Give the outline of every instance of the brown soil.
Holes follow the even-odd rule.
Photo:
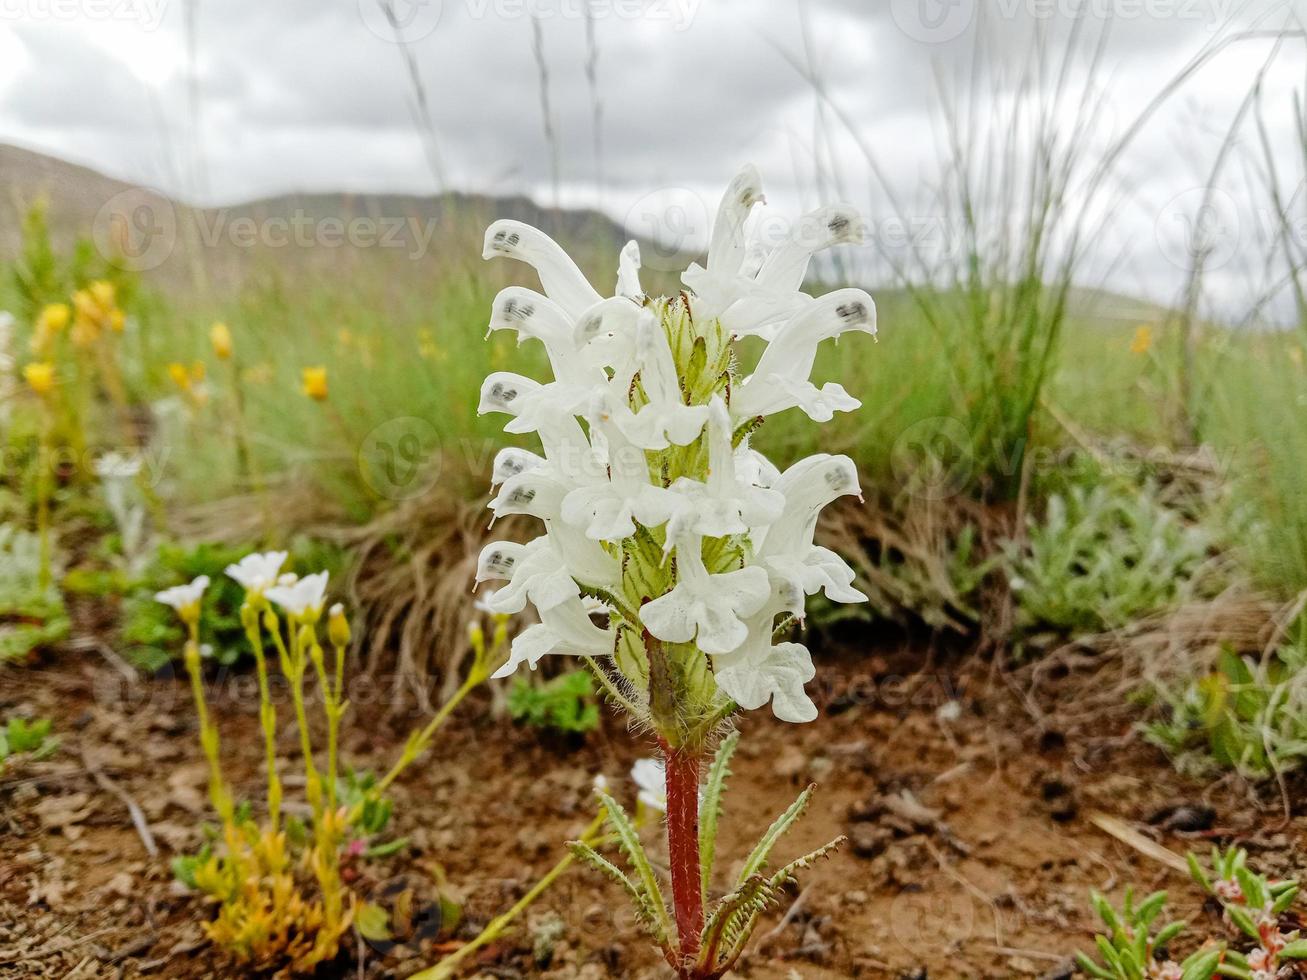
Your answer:
[[[1096,811],[1112,815],[1176,852],[1208,848],[1208,838],[1243,840],[1265,871],[1292,874],[1307,853],[1307,817],[1284,824],[1278,796],[1255,808],[1245,788],[1188,781],[1116,722],[1090,746],[1035,727],[1005,679],[975,659],[922,671],[920,650],[906,645],[874,653],[849,647],[819,659],[825,709],[819,722],[796,728],[755,712],[744,718],[719,851],[720,883],[770,821],[811,780],[820,786],[814,805],[777,855],[795,855],[843,833],[851,838],[834,857],[804,875],[789,907],[765,920],[738,975],[759,978],[1069,977],[1068,954],[1093,945],[1087,890],[1169,887],[1173,911],[1195,921],[1194,935],[1221,928],[1185,877],[1099,830],[1088,817]],[[0,977],[242,977],[248,973],[205,942],[200,925],[209,910],[171,881],[168,858],[196,847],[205,808],[204,773],[185,684],[169,680],[133,685],[97,654],[67,654],[39,668],[4,673],[0,718],[19,712],[52,716],[64,742],[55,758],[0,776]],[[625,773],[647,747],[608,714],[601,730],[577,741],[495,721],[483,700],[463,706],[436,746],[396,787],[395,833],[411,840],[397,856],[371,864],[359,886],[387,903],[410,888],[418,898],[416,924],[396,947],[351,949],[320,977],[403,977],[434,961],[451,940],[431,929],[429,900],[441,875],[465,907],[454,941],[469,937],[548,869],[592,817],[591,779],[602,771],[622,799],[634,798]],[[668,972],[637,930],[616,887],[589,870],[574,868],[468,972],[468,976],[584,978],[665,976]],[[248,676],[221,683],[214,698],[232,780],[252,797],[259,794],[260,743]],[[393,721],[357,686],[345,756],[355,765],[385,768],[414,720]],[[88,772],[89,764],[140,805],[162,853],[149,859],[122,800]],[[1155,815],[1177,805],[1193,806],[1177,822],[1208,830],[1165,829]]]

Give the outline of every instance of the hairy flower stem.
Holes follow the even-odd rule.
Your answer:
[[[668,849],[675,917],[680,943],[683,976],[691,976],[685,972],[691,968],[698,955],[704,918],[699,836],[699,791],[702,754],[696,749],[688,747],[674,748],[664,740],[659,740],[665,759]]]

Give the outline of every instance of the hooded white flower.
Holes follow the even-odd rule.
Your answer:
[[[678,496],[670,490],[651,484],[647,459],[643,450],[629,442],[613,421],[608,397],[606,392],[598,397],[591,416],[592,438],[603,447],[609,478],[571,490],[563,500],[561,515],[568,524],[585,527],[588,536],[599,541],[620,541],[635,534],[635,521],[647,527],[655,527],[667,522],[678,505]]]
[[[681,505],[668,530],[668,547],[687,530],[703,536],[716,537],[748,533],[749,529],[769,525],[781,515],[786,499],[780,492],[740,480],[737,475],[736,455],[731,443],[733,430],[725,403],[715,394],[709,404],[708,443],[708,469],[706,480],[701,482],[685,477],[678,479],[670,488],[681,497]]]
[[[829,421],[836,411],[852,411],[862,404],[837,383],[829,382],[819,389],[810,380],[818,346],[823,340],[838,338],[843,332],[856,331],[876,335],[875,305],[868,294],[858,289],[840,289],[815,300],[785,323],[763,353],[754,372],[741,386],[732,403],[733,414],[740,419],[771,415],[797,406],[815,421]]]
[[[725,573],[709,574],[701,557],[702,539],[699,535],[688,534],[677,540],[675,547],[678,582],[670,592],[645,604],[640,610],[640,620],[652,635],[665,641],[679,643],[696,642],[705,653],[726,653],[740,646],[748,634],[743,619],[756,613],[768,599],[770,588],[766,572],[756,565]]]
[[[595,657],[605,657],[613,654],[616,637],[614,630],[596,627],[582,601],[575,597],[540,611],[541,623],[529,627],[513,638],[509,660],[491,676],[498,678],[509,676],[524,662],[533,670],[543,656],[554,654]]]
[[[252,553],[243,557],[238,563],[227,565],[225,573],[250,593],[262,593],[277,582],[289,553],[282,551],[271,551],[262,553]]]
[[[323,571],[296,579],[287,584],[282,584],[285,576],[278,580],[277,584],[266,589],[264,595],[272,602],[278,605],[290,616],[297,619],[316,618],[321,614],[328,580],[328,573]]]
[[[209,577],[201,574],[189,583],[172,587],[155,593],[154,599],[180,612],[197,605],[202,598],[204,592],[210,583]]]
[[[776,482],[775,487],[786,499],[784,511],[778,520],[766,530],[756,557],[772,574],[808,596],[824,590],[829,599],[840,602],[865,602],[868,597],[852,587],[855,572],[832,550],[813,544],[819,512],[840,495],[860,495],[856,466],[848,456],[817,454],[795,463]]]
[[[802,291],[811,256],[821,248],[858,239],[858,217],[844,205],[812,211],[776,244],[750,240],[745,225],[763,193],[757,171],[748,166],[731,182],[714,223],[705,266],[693,265],[682,278],[691,293],[674,299],[647,299],[639,280],[639,248],[630,242],[618,256],[614,296],[602,297],[558,245],[538,230],[514,221],[496,221],[487,232],[484,255],[518,258],[537,270],[542,290],[508,287],[495,298],[489,327],[542,343],[552,372],[548,380],[497,371],[482,386],[479,411],[508,414],[507,432],[538,435],[543,451],[507,448],[494,458],[491,509],[495,515],[529,515],[544,523],[544,535],[528,543],[492,543],[479,557],[476,580],[503,583],[483,604],[492,612],[518,614],[533,605],[541,621],[518,635],[499,677],[554,653],[608,658],[637,706],[648,697],[652,650],[642,637],[690,646],[688,655],[704,657],[704,670],[685,672],[677,682],[698,685],[691,703],[723,703],[726,697],[749,709],[770,703],[778,717],[797,722],[816,716],[803,686],[814,675],[810,656],[800,644],[772,642],[779,616],[803,617],[805,596],[822,590],[835,601],[861,601],[852,570],[833,552],[813,543],[818,513],[841,494],[858,492],[856,469],[847,457],[813,456],[782,473],[751,445],[750,434],[767,415],[797,407],[818,422],[859,405],[839,384],[816,385],[810,378],[821,343],[851,331],[875,334],[875,306],[859,289],[839,289],[816,300]],[[738,372],[733,339],[750,334],[768,341],[752,372]]]
[[[812,254],[833,245],[860,242],[862,230],[857,211],[846,205],[821,208],[802,217],[785,241],[768,250],[762,243],[746,241],[746,223],[753,206],[764,201],[759,174],[753,167],[746,167],[732,182],[723,197],[711,235],[706,268],[695,263],[689,267],[681,279],[694,293],[693,305],[696,316],[718,318],[733,336],[772,335],[775,323],[811,301],[801,290]]]

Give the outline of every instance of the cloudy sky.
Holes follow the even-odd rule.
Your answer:
[[[1091,79],[1083,57],[1073,60],[1058,114],[1070,129],[1075,101],[1086,88],[1103,95],[1103,110],[1073,134],[1087,162],[1103,152],[1195,55],[1219,49],[1152,117],[1125,151],[1100,201],[1110,218],[1094,238],[1094,264],[1118,291],[1174,299],[1209,173],[1224,135],[1275,41],[1243,34],[1299,25],[1307,0],[804,0],[588,0],[534,0],[392,0],[403,46],[375,0],[0,0],[0,139],[92,165],[107,173],[205,203],[231,202],[293,190],[435,191],[437,185],[496,193],[525,192],[541,202],[600,206],[641,234],[693,240],[704,233],[719,190],[742,162],[762,169],[772,209],[813,207],[826,185],[865,209],[873,235],[895,234],[893,199],[919,234],[950,220],[939,202],[942,105],[971,105],[974,120],[993,119],[996,107],[1051,98],[1051,82],[1024,95],[1016,75],[1040,53],[1052,79],[1077,21],[1082,53],[1110,20],[1102,61]],[[1214,302],[1240,302],[1264,278],[1271,217],[1248,190],[1261,180],[1256,128],[1242,131],[1211,211]],[[1304,170],[1294,145],[1293,97],[1307,79],[1303,41],[1289,37],[1264,75],[1262,104],[1281,182],[1292,194]],[[428,101],[436,163],[416,127],[406,51],[413,59]]]

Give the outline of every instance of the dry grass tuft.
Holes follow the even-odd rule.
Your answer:
[[[465,659],[470,655],[466,633],[475,614],[473,586],[477,556],[488,540],[527,540],[533,533],[530,519],[515,517],[499,521],[491,531],[484,503],[438,487],[433,492],[400,505],[361,528],[336,533],[336,540],[350,549],[352,568],[348,583],[351,607],[359,611],[360,667],[375,681],[385,681],[390,686],[393,705],[414,704],[426,711],[458,686]]]

